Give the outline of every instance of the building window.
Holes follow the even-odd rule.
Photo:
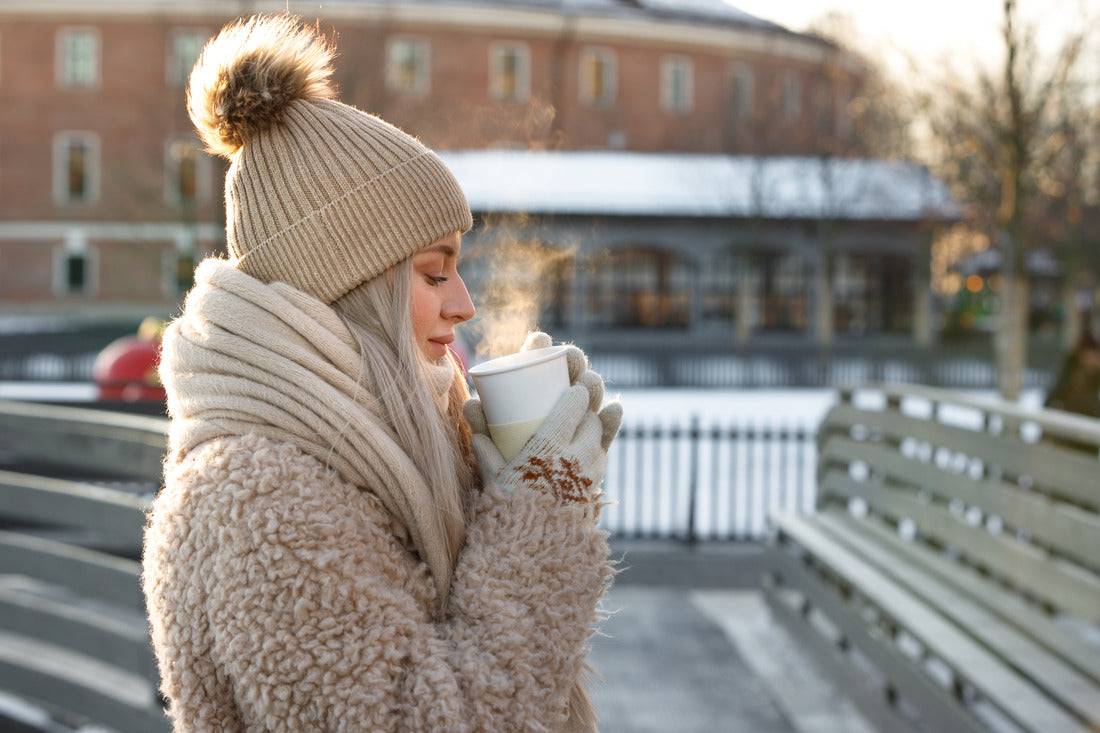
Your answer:
[[[719,255],[702,268],[699,274],[698,290],[701,298],[701,317],[706,321],[735,322],[738,307],[739,287],[744,266],[740,258],[728,252]]]
[[[628,248],[607,253],[596,259],[588,281],[588,309],[594,326],[613,328],[655,327],[684,328],[689,325],[689,309],[693,287],[691,264],[670,253],[643,248]]]
[[[862,333],[867,331],[869,326],[868,319],[872,279],[871,274],[868,269],[868,260],[864,257],[848,255],[836,255],[833,276],[834,326],[837,333]]]
[[[427,40],[411,38],[394,38],[387,43],[386,66],[386,84],[389,91],[401,94],[420,96],[427,93],[429,86],[429,46]]]
[[[732,76],[732,111],[734,119],[743,120],[751,119],[754,113],[755,91],[755,82],[753,70],[745,65],[739,65],[734,68]]]
[[[614,102],[617,91],[617,72],[616,57],[613,51],[601,48],[590,47],[581,51],[579,67],[580,75],[579,85],[581,101],[589,106],[598,107],[610,107]]]
[[[905,333],[911,329],[913,301],[912,268],[910,260],[906,256],[889,255],[855,254],[851,255],[837,255],[833,275],[833,286],[835,329],[839,333]]]
[[[833,95],[832,84],[827,80],[823,79],[818,81],[815,87],[815,98],[814,109],[816,130],[819,136],[827,136],[833,133],[833,123],[834,119],[832,99]]]
[[[693,69],[691,60],[682,56],[666,56],[661,63],[661,107],[667,111],[683,114],[691,111],[693,104]]]
[[[210,191],[208,183],[210,175],[208,158],[203,152],[199,143],[191,139],[171,141],[167,146],[166,161],[166,179],[165,198],[168,203],[174,205],[190,205],[209,199]]]
[[[789,119],[797,117],[801,112],[801,94],[800,81],[796,73],[788,73],[783,78],[781,88],[780,110],[782,118]]]
[[[60,87],[67,88],[93,88],[99,83],[99,37],[95,30],[87,29],[66,29],[59,32],[57,44],[57,80]]]
[[[93,133],[61,133],[55,138],[54,153],[54,197],[56,202],[63,204],[90,203],[97,198],[99,158],[98,140]]]
[[[809,290],[809,279],[807,263],[799,254],[765,252],[759,254],[760,326],[765,331],[805,331],[807,326],[808,310],[807,294]]]
[[[170,53],[167,62],[167,82],[169,86],[178,88],[186,86],[191,73],[209,36],[205,31],[179,31],[172,34],[170,45]]]
[[[181,243],[164,253],[163,266],[163,291],[167,297],[173,297],[187,293],[194,286],[194,273],[198,260],[194,246],[188,242]]]
[[[70,237],[64,244],[54,251],[54,271],[53,276],[55,293],[59,295],[89,295],[93,293],[96,273],[96,259],[83,236],[78,234]]]
[[[851,93],[847,90],[842,90],[838,95],[836,107],[835,128],[837,136],[843,141],[847,141],[851,137],[853,128],[853,123],[851,115],[851,103],[852,105]]]
[[[530,95],[530,58],[529,49],[526,44],[510,42],[498,42],[490,46],[490,97],[498,101],[523,101]]]

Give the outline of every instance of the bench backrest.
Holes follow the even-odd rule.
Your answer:
[[[166,731],[170,727],[155,693],[159,678],[149,639],[140,584],[142,532],[150,497],[160,486],[167,420],[80,409],[0,402],[0,459],[19,471],[0,470],[0,545],[0,576],[31,579],[29,587],[11,583],[0,584],[0,631],[31,649],[58,650],[75,660],[89,659],[103,671],[105,682],[38,664],[32,653],[6,654],[0,649],[0,689],[26,695],[122,732]],[[46,477],[36,471],[47,467],[69,478]],[[127,488],[113,487],[111,479],[127,484]]]
[[[842,504],[857,515],[865,512],[888,522],[906,539],[934,547],[938,553],[996,579],[1050,611],[1071,613],[1096,624],[1100,619],[1100,421],[1048,410],[1026,410],[1007,403],[968,397],[928,388],[883,386],[841,391],[840,402],[829,411],[818,432],[818,509]]]

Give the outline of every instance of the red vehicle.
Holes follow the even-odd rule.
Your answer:
[[[164,402],[166,398],[165,390],[159,379],[158,368],[164,322],[150,316],[142,322],[136,335],[119,338],[103,349],[96,358],[93,369],[93,379],[97,387],[99,402]]]

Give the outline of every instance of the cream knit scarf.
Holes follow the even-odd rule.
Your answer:
[[[395,534],[418,552],[431,571],[441,601],[445,598],[451,575],[444,535],[430,519],[436,511],[431,491],[413,463],[379,415],[366,387],[357,342],[334,310],[316,298],[282,283],[265,284],[216,259],[208,259],[196,270],[196,285],[187,297],[183,315],[170,326],[164,336],[160,372],[167,391],[170,416],[169,449],[177,461],[198,445],[215,438],[253,433],[294,444],[338,472],[343,479],[374,494],[389,511]]]

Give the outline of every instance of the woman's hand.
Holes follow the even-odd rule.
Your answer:
[[[509,491],[522,484],[550,493],[566,501],[589,502],[596,493],[606,465],[606,454],[621,424],[623,407],[618,401],[603,405],[605,391],[602,378],[588,367],[587,358],[579,348],[571,345],[566,352],[571,386],[558,400],[534,436],[510,463],[506,462],[489,435],[485,415],[479,400],[475,397],[464,404],[464,413],[473,431],[471,444],[477,458],[483,483],[494,482]],[[547,347],[553,344],[546,333],[534,332],[527,337],[521,351]]]

